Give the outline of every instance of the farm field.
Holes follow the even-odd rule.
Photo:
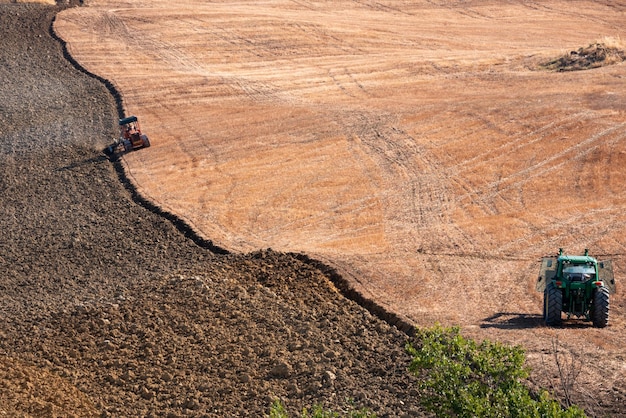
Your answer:
[[[534,291],[539,257],[563,249],[578,254],[588,247],[592,253],[616,260],[618,281],[624,264],[626,152],[626,79],[624,62],[576,72],[547,71],[539,65],[596,42],[623,45],[626,17],[626,2],[559,1],[373,2],[356,1],[186,2],[174,6],[169,2],[130,3],[110,1],[89,1],[88,6],[65,11],[57,18],[55,29],[68,43],[70,53],[87,69],[113,82],[123,95],[126,112],[139,115],[154,144],[150,149],[125,156],[125,164],[142,193],[168,210],[181,215],[204,235],[226,248],[240,252],[269,247],[281,251],[302,252],[337,268],[362,295],[419,325],[458,324],[476,338],[490,337],[527,346],[536,365],[542,362],[553,341],[586,359],[579,384],[592,384],[602,396],[624,396],[626,372],[624,343],[625,315],[623,294],[613,297],[610,328],[599,330],[572,321],[559,331],[540,326],[542,295]]]
[[[268,250],[243,254],[215,251],[176,219],[147,204],[136,193],[119,163],[112,164],[102,151],[116,131],[116,99],[101,81],[76,69],[49,30],[59,7],[0,2],[0,211],[2,215],[0,247],[0,416],[52,417],[204,416],[208,417],[265,416],[273,400],[280,397],[291,414],[320,402],[336,410],[346,407],[347,397],[382,416],[422,415],[413,385],[415,380],[405,372],[410,357],[402,349],[407,336],[341,295],[322,270],[293,256]]]
[[[377,1],[249,1],[123,2],[94,0],[59,13],[53,26],[74,59],[89,71],[112,82],[122,95],[126,114],[137,114],[153,146],[124,156],[122,164],[142,195],[185,220],[205,238],[230,251],[245,253],[268,247],[280,252],[304,253],[337,269],[360,294],[417,326],[461,324],[464,334],[522,345],[527,348],[533,383],[562,392],[554,358],[554,346],[576,376],[570,397],[593,414],[623,414],[626,397],[626,308],[622,288],[625,257],[626,63],[616,62],[581,71],[549,71],[540,65],[597,42],[624,50],[626,2],[561,1]],[[541,295],[533,290],[541,257],[561,248],[570,253],[589,252],[615,261],[619,292],[612,297],[610,327],[599,330],[578,321],[567,321],[561,329],[541,325]]]

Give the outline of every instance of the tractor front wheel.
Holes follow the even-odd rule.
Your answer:
[[[546,324],[552,326],[557,326],[561,324],[562,320],[561,316],[562,308],[562,291],[556,287],[555,283],[549,283],[544,292],[544,316]]]
[[[597,288],[593,296],[593,300],[591,308],[591,318],[593,322],[594,327],[603,328],[608,325],[609,313],[609,292],[606,287],[602,286],[602,287]]]

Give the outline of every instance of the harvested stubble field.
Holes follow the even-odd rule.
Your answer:
[[[273,395],[286,398],[291,412],[318,400],[338,407],[347,396],[383,415],[419,414],[405,369],[401,334],[339,295],[321,272],[284,252],[302,252],[335,268],[363,296],[414,324],[460,324],[468,335],[521,344],[528,350],[533,382],[563,395],[553,351],[555,344],[573,382],[569,396],[593,415],[626,414],[625,307],[622,291],[612,298],[611,327],[599,330],[572,320],[557,330],[540,325],[541,295],[533,291],[539,257],[563,247],[572,253],[585,249],[616,260],[619,286],[624,264],[626,128],[626,78],[622,61],[626,2],[480,1],[459,2],[337,1],[208,2],[139,2],[91,1],[60,13],[53,27],[79,65],[111,82],[122,95],[126,112],[138,114],[154,146],[126,156],[121,165],[141,195],[193,226],[200,236],[232,251],[255,251],[246,255],[216,255],[186,239],[167,220],[135,204],[99,151],[114,134],[115,104],[100,83],[72,69],[47,33],[51,8],[3,5],[2,91],[4,228],[1,257],[4,370],[2,399],[12,408],[55,409],[54,398],[80,409],[126,414],[260,415]],[[576,61],[574,57],[594,42],[617,47],[610,60]],[[584,71],[555,71],[550,66],[563,56]]]

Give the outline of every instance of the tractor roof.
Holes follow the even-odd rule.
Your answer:
[[[596,259],[594,257],[582,255],[561,255],[557,258],[559,262],[569,262],[573,264],[575,264],[596,263]]]
[[[137,122],[137,120],[138,120],[136,116],[130,116],[119,120],[119,124],[120,126],[133,122]]]

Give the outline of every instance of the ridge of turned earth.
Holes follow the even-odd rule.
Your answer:
[[[266,413],[273,398],[281,397],[292,414],[318,402],[338,410],[348,398],[382,416],[421,416],[411,378],[406,371],[409,358],[402,348],[407,336],[342,295],[319,269],[291,255],[267,250],[244,254],[216,254],[201,247],[181,233],[172,222],[134,202],[132,194],[121,185],[115,168],[100,151],[115,134],[116,103],[102,83],[74,68],[65,58],[62,47],[49,32],[58,7],[6,3],[0,5],[0,210],[2,217],[0,251],[0,414],[12,416],[260,416]]]

